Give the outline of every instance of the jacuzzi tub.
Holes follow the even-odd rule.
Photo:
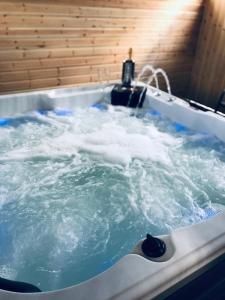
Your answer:
[[[0,299],[76,299],[91,299],[95,300],[112,299],[163,299],[175,293],[179,289],[219,265],[223,264],[225,249],[225,217],[223,211],[198,224],[173,231],[170,235],[159,237],[165,241],[167,248],[166,252],[160,259],[147,259],[143,254],[141,248],[142,241],[134,247],[133,253],[127,255],[105,272],[80,284],[57,291],[32,294],[13,293],[8,291],[0,290]],[[8,117],[36,110],[52,110],[58,107],[73,109],[77,107],[83,107],[103,101],[110,103],[110,92],[113,85],[98,85],[89,87],[51,90],[47,91],[24,93],[0,96],[0,117]],[[176,98],[169,102],[169,95],[162,92],[160,96],[154,96],[154,89],[149,89],[146,96],[144,107],[150,107],[172,120],[198,132],[206,132],[215,136],[225,142],[225,119],[221,116],[209,111],[206,112],[192,108],[186,101]]]

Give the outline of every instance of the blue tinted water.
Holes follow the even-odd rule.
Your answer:
[[[38,286],[43,290],[51,290],[66,287],[83,281],[107,269],[123,256],[130,252],[136,243],[148,232],[154,234],[165,234],[176,228],[201,221],[209,210],[225,204],[225,148],[223,143],[205,134],[192,132],[180,124],[174,124],[155,111],[143,111],[137,116],[133,116],[130,109],[114,108],[110,106],[106,109],[102,110],[97,107],[77,110],[73,113],[57,113],[53,112],[37,113],[8,120],[0,130],[0,275],[7,278],[30,282]]]

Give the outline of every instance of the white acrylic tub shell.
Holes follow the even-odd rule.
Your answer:
[[[88,299],[95,300],[118,299],[128,300],[137,299],[151,299],[171,289],[184,279],[191,277],[193,273],[197,272],[203,268],[207,271],[207,266],[225,253],[225,213],[219,213],[219,214],[199,224],[176,230],[169,235],[159,237],[167,243],[167,251],[161,258],[154,261],[146,259],[141,250],[141,241],[134,249],[133,254],[128,254],[112,267],[101,274],[89,280],[77,285],[57,291],[32,294],[26,294],[16,293],[0,290],[0,299],[5,300],[84,300]],[[97,86],[78,88],[58,89],[47,91],[23,93],[10,95],[4,95],[0,96],[0,117],[8,117],[38,109],[53,109],[58,107],[69,108],[84,107],[103,100],[109,102],[112,85],[97,85]],[[160,96],[154,96],[154,89],[148,89],[144,106],[158,111],[173,120],[199,132],[209,133],[216,136],[221,140],[225,142],[225,118],[212,112],[204,112],[190,107],[188,103],[178,98],[174,98],[174,101],[169,102],[169,95],[162,92]]]

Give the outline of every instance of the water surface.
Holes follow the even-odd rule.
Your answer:
[[[51,112],[46,115],[35,113],[9,121],[8,125],[0,127],[0,276],[12,279],[30,282],[38,286],[43,290],[50,290],[62,288],[84,281],[105,270],[133,249],[134,245],[148,232],[157,235],[167,233],[174,229],[201,221],[205,215],[205,209],[213,207],[217,208],[225,203],[225,148],[223,143],[214,138],[202,133],[191,132],[178,124],[174,124],[154,111],[142,111],[137,117],[130,109],[109,107],[104,111],[94,108],[76,110],[72,116],[58,116]]]

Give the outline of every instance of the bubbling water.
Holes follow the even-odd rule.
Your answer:
[[[201,221],[204,214],[204,208],[224,204],[225,194],[224,180],[225,176],[225,155],[224,144],[212,137],[185,130],[178,132],[176,125],[153,111],[141,111],[139,116],[132,118],[130,108],[116,108],[109,106],[107,111],[101,111],[95,108],[77,110],[74,115],[62,117],[50,113],[46,115],[33,115],[15,126],[0,127],[0,240],[1,244],[0,265],[0,275],[12,279],[30,282],[37,285],[43,290],[52,290],[72,285],[86,280],[110,267],[124,255],[130,252],[136,243],[148,232],[156,235],[165,234],[176,228],[189,225]]]

